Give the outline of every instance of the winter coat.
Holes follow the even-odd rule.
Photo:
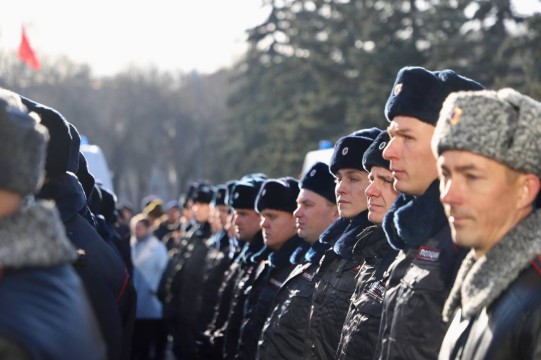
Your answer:
[[[245,266],[239,275],[239,279],[231,305],[224,336],[224,345],[223,349],[224,359],[235,359],[238,351],[238,345],[245,312],[245,303],[250,294],[253,282],[257,274],[258,267],[267,259],[271,252],[269,248],[263,246],[245,262]],[[261,238],[257,238],[253,240],[261,241],[261,245],[263,245],[263,237],[261,233]]]
[[[443,306],[451,288],[460,265],[466,253],[452,242],[448,223],[439,199],[439,183],[435,180],[424,194],[415,198],[402,194],[398,196],[390,210],[385,216],[383,226],[390,244],[401,251],[389,269],[376,355],[375,359],[390,359],[410,360],[435,359],[448,326],[441,318]]]
[[[306,263],[297,265],[279,290],[275,298],[272,311],[265,324],[258,344],[257,359],[298,359],[302,358],[308,325],[311,305],[315,284],[315,273],[319,267],[319,263],[325,251],[331,247],[342,234],[347,223],[339,218],[321,235],[320,240],[312,245],[305,254]]]
[[[202,300],[203,282],[205,271],[205,259],[208,252],[207,241],[211,234],[209,224],[205,223],[198,228],[192,236],[184,252],[181,260],[177,265],[177,269],[180,275],[178,291],[179,297],[179,318],[178,318],[181,347],[183,358],[192,359],[196,358],[196,337],[199,331],[198,322]]]
[[[83,190],[76,177],[70,173],[65,174],[44,184],[38,195],[39,198],[54,200],[59,211],[68,238],[77,250],[79,257],[74,266],[84,285],[97,318],[104,338],[107,343],[109,359],[125,359],[129,357],[136,305],[136,294],[132,281],[122,260],[97,232],[93,226],[79,214],[80,209],[86,206]]]
[[[200,336],[198,347],[199,354],[206,359],[223,359],[224,336],[228,325],[228,319],[236,291],[238,287],[238,283],[247,264],[254,251],[259,251],[263,244],[262,234],[259,231],[252,243],[245,243],[238,254],[234,256],[233,261],[227,270],[218,292],[217,301],[216,305],[214,309],[213,318],[204,331]],[[231,248],[233,242],[230,242],[229,256],[235,255]]]
[[[473,251],[468,254],[459,271],[455,283],[444,308],[444,318],[452,322],[441,347],[439,359],[469,359],[474,360],[489,359],[493,360],[514,359],[541,359],[541,259],[541,211],[537,210],[522,221],[489,250],[484,256],[477,260]]]
[[[229,256],[230,247],[229,238],[226,231],[222,230],[214,234],[209,240],[209,248],[205,262],[205,272],[203,280],[203,285],[201,297],[202,302],[198,322],[197,328],[199,332],[204,332],[207,327],[214,317],[214,309],[218,300],[218,293],[226,272],[231,264],[232,260]]]
[[[308,332],[305,342],[303,359],[331,359],[335,356],[345,318],[349,309],[350,299],[355,289],[356,277],[361,267],[359,262],[353,258],[353,247],[357,240],[356,236],[373,223],[367,220],[368,211],[363,211],[350,221],[344,232],[331,249],[326,251],[316,275],[316,284],[312,301]]]
[[[370,226],[358,235],[358,241],[354,248],[354,259],[358,262],[363,264],[359,272],[354,293],[351,299],[350,306],[344,324],[336,356],[337,359],[361,359],[372,360],[378,337],[383,299],[385,292],[384,274],[396,256],[397,251],[391,248],[387,241],[385,234],[380,226]]]
[[[238,349],[236,359],[255,359],[257,348],[259,338],[266,320],[271,310],[275,295],[294,268],[289,259],[292,254],[299,246],[303,240],[297,235],[295,235],[283,244],[278,251],[274,251],[269,255],[268,260],[262,263],[257,271],[250,293],[249,293],[244,306],[244,315],[238,345]]]
[[[157,297],[157,288],[168,261],[168,255],[165,245],[149,233],[145,238],[138,240],[133,237],[131,241],[132,260],[134,265],[134,285],[138,294],[136,317],[138,319],[161,319],[163,316],[162,304]]]
[[[77,253],[67,238],[58,214],[53,204],[40,201],[26,206],[14,214],[0,218],[0,358],[8,360],[37,359],[73,360],[72,359],[90,360],[107,358],[107,349],[93,311],[81,281],[70,264],[77,259]],[[18,347],[18,353],[14,354],[4,351]]]

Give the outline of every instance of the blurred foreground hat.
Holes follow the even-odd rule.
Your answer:
[[[0,188],[12,191],[24,196],[34,193],[38,188],[42,179],[43,170],[45,159],[45,151],[48,138],[47,129],[38,123],[36,119],[29,115],[21,100],[17,95],[1,88],[0,90]]]

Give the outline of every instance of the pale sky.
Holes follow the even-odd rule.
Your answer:
[[[268,9],[262,7],[260,0],[146,0],[95,0],[91,1],[61,0],[17,0],[4,3],[0,12],[0,48],[6,50],[17,49],[21,35],[21,24],[25,25],[28,38],[39,58],[41,54],[57,55],[64,54],[73,61],[89,64],[96,75],[110,75],[118,72],[130,65],[143,66],[154,65],[163,70],[181,70],[187,72],[196,69],[204,74],[232,64],[246,49],[246,29],[262,23],[268,14]]]
[[[268,9],[262,7],[260,0],[97,0],[90,1],[63,0],[12,0],[3,4],[0,13],[0,49],[5,50],[17,49],[21,35],[21,25],[24,24],[31,44],[39,56],[64,54],[73,61],[89,64],[96,75],[112,75],[131,65],[142,67],[153,65],[162,70],[179,70],[187,72],[195,69],[203,73],[211,73],[222,67],[230,65],[243,54],[246,48],[246,37],[245,30],[263,22],[268,14]],[[541,12],[541,0],[513,0],[520,13]]]

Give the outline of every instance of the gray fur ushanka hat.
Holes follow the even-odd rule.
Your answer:
[[[40,185],[43,173],[46,145],[49,137],[47,129],[41,125],[29,114],[17,95],[1,88],[0,90],[0,188],[12,191],[24,196],[34,193]]]
[[[529,97],[509,88],[497,91],[478,91],[453,93],[446,100],[443,105],[432,141],[432,147],[435,154],[439,155],[446,150],[466,150],[493,159],[519,172],[532,173],[541,178],[541,104]]]

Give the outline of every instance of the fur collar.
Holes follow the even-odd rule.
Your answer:
[[[35,202],[31,201],[17,212],[13,214],[0,219],[0,268],[18,269],[23,268],[47,267],[75,261],[77,257],[75,250],[65,235],[65,230],[53,203],[42,201]]]
[[[488,306],[506,290],[518,277],[520,272],[529,266],[531,260],[541,253],[541,209],[533,212],[508,233],[482,257],[476,261],[473,250],[465,258],[458,272],[456,280],[445,305],[443,313],[445,322],[450,320],[457,308],[461,307],[463,317],[470,317],[478,313],[483,308]]]
[[[41,199],[54,200],[63,222],[70,220],[86,206],[86,201],[82,186],[74,174],[67,172],[59,177],[51,179],[51,180],[44,184],[37,197]]]
[[[349,220],[349,223],[340,237],[334,245],[334,249],[335,253],[339,255],[343,258],[349,260],[353,260],[353,248],[357,241],[357,235],[363,231],[367,227],[373,225],[368,219],[368,209],[359,214],[355,217]]]
[[[277,251],[273,251],[269,254],[268,259],[270,263],[272,268],[280,268],[290,263],[289,261],[290,257],[295,250],[300,246],[303,241],[296,233],[295,235],[287,240]]]
[[[305,261],[305,255],[308,250],[311,246],[311,244],[306,241],[302,241],[300,244],[291,255],[289,260],[291,264],[296,265],[303,264]]]
[[[343,233],[349,223],[349,220],[339,217],[329,225],[329,226],[320,236],[318,241],[312,245],[306,253],[305,258],[306,261],[312,263],[319,263],[324,254],[326,250],[333,246],[338,239]]]
[[[424,241],[433,236],[448,224],[442,205],[439,199],[439,181],[435,180],[423,195],[416,197],[410,195],[400,194],[396,199],[391,208],[384,217],[383,228],[392,247],[398,250],[409,248],[418,248]]]

